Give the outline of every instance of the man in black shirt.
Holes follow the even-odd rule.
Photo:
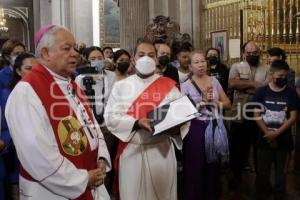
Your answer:
[[[288,81],[287,79],[289,67],[285,61],[281,60],[276,60],[271,65],[270,73],[273,80],[268,85],[264,86],[257,91],[252,101],[259,104],[255,106],[255,120],[260,129],[260,132],[258,140],[257,163],[257,178],[256,182],[257,190],[257,199],[267,199],[270,194],[271,189],[270,180],[270,173],[272,164],[274,161],[275,167],[275,181],[274,192],[275,199],[285,199],[285,166],[287,155],[293,148],[293,141],[291,131],[291,126],[295,123],[297,116],[297,111],[299,107],[299,100],[295,90],[287,86]]]
[[[179,79],[178,70],[170,65],[171,51],[170,47],[167,44],[163,43],[158,43],[154,45],[157,51],[157,55],[159,63],[157,66],[157,73],[161,73],[164,76],[170,78],[176,82],[179,86]]]

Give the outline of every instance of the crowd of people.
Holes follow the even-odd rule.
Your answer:
[[[268,63],[262,63],[260,47],[254,42],[250,40],[241,47],[243,60],[229,67],[222,63],[220,49],[210,48],[205,51],[195,50],[190,43],[182,43],[175,50],[162,41],[153,42],[140,40],[131,54],[124,49],[115,50],[110,47],[86,46],[77,42],[71,32],[63,27],[52,25],[48,25],[41,28],[35,35],[35,53],[30,53],[21,42],[9,39],[3,44],[1,51],[0,92],[1,118],[0,149],[0,199],[56,200],[71,199],[86,200],[101,199],[142,200],[175,200],[181,198],[185,200],[216,200],[222,197],[221,175],[225,168],[231,174],[228,185],[230,191],[238,191],[243,181],[243,171],[251,157],[256,177],[256,190],[255,199],[266,199],[273,193],[275,199],[284,199],[286,194],[286,166],[289,156],[295,147],[291,128],[296,123],[299,107],[299,95],[300,81],[295,81],[295,73],[286,62],[287,57],[283,49],[276,47],[268,49]],[[159,134],[154,135],[153,121],[148,117],[148,113],[186,95],[197,109],[194,119],[177,125]],[[271,175],[272,163],[275,168],[273,188],[271,182]],[[176,175],[182,170],[183,180]],[[253,155],[249,156],[252,148]]]

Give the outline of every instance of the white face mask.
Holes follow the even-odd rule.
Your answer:
[[[13,55],[15,56],[10,56],[11,60],[11,65],[13,66],[17,57],[17,55]]]
[[[154,73],[154,72],[156,68],[156,63],[153,58],[152,58],[148,56],[144,56],[140,58],[136,61],[136,65],[135,67],[137,71],[141,74],[146,76],[151,74]]]

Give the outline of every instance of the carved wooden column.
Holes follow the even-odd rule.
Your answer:
[[[120,44],[121,48],[125,49],[132,53],[137,41],[137,39],[145,36],[146,28],[150,21],[149,20],[149,0],[121,0],[120,2],[119,0],[120,12]]]

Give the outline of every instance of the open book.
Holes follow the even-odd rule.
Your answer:
[[[182,96],[182,97],[160,107],[159,107],[152,111],[147,114],[147,118],[148,118],[152,120],[151,125],[154,130],[153,136],[171,128],[183,123],[191,120],[197,117],[198,110],[197,112],[197,110],[193,104],[187,96]]]

